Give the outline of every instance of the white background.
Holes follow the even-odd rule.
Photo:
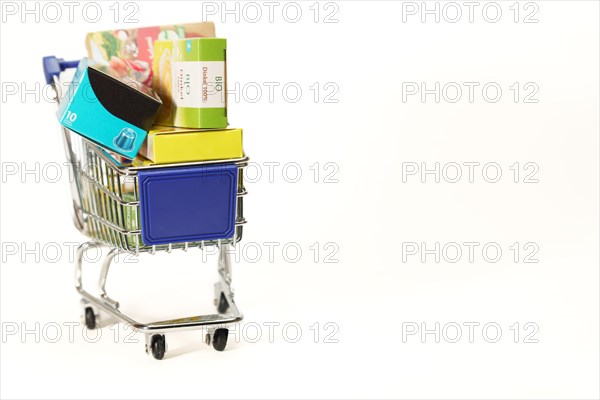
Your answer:
[[[521,3],[516,24],[513,2],[498,2],[503,14],[497,24],[485,20],[480,3],[469,23],[468,8],[459,2],[463,15],[457,24],[431,15],[402,15],[411,5],[391,2],[338,2],[321,10],[316,24],[313,2],[299,3],[303,13],[298,23],[285,21],[280,3],[270,24],[267,6],[259,2],[263,19],[252,24],[239,3],[240,19],[219,12],[208,17],[217,23],[217,35],[228,39],[228,84],[250,85],[246,96],[230,97],[230,124],[245,128],[245,151],[262,170],[261,178],[247,184],[245,245],[247,256],[234,265],[234,287],[245,321],[223,354],[204,346],[199,332],[167,335],[169,350],[163,362],[144,355],[142,334],[127,342],[124,328],[103,329],[97,344],[85,339],[81,325],[75,326],[72,341],[65,323],[79,323],[79,300],[74,289],[70,245],[86,240],[71,226],[67,170],[56,183],[54,165],[65,161],[53,104],[43,97],[42,56],[53,54],[70,60],[84,56],[84,36],[87,31],[203,20],[202,2],[137,2],[136,24],[125,24],[123,3],[117,24],[110,3],[101,3],[102,17],[97,23],[85,22],[79,5],[70,24],[67,11],[58,23],[6,14],[0,29],[2,97],[0,146],[2,165],[1,216],[2,263],[1,274],[1,395],[6,398],[391,397],[420,398],[599,398],[599,194],[599,4],[593,1]],[[212,284],[217,275],[213,257],[203,265],[200,250],[142,257],[138,263],[120,261],[114,266],[108,289],[128,313],[146,321],[212,312]],[[425,244],[479,242],[473,263],[465,252],[456,264],[444,257],[403,255],[403,242]],[[480,83],[472,103],[465,88],[458,103],[448,102],[453,92],[436,103],[433,95],[402,97],[406,83]],[[418,175],[401,177],[409,162],[432,168],[436,164],[480,162],[471,184],[465,166],[459,183]],[[439,344],[433,334],[402,337],[410,323],[432,329],[440,323]],[[499,164],[503,175],[497,183],[487,183],[480,168],[491,161]],[[503,252],[499,262],[486,262],[480,250],[485,243],[497,243]],[[504,90],[495,104],[482,98],[481,87],[493,81]],[[296,104],[282,97],[281,87],[295,81],[304,91]],[[303,250],[297,263],[282,254],[284,244]],[[537,164],[536,183],[524,183],[527,162]],[[537,85],[536,103],[524,103],[527,82]],[[337,85],[336,103],[325,103],[327,82]],[[493,344],[494,329],[481,333],[485,323],[499,324],[503,335]],[[296,323],[303,331],[296,344],[293,326],[285,337],[282,326]],[[280,83],[271,103],[264,81]],[[465,323],[479,323],[471,344]],[[262,98],[254,103],[253,81],[263,88]],[[462,327],[462,337],[453,344],[453,322]],[[272,261],[264,242],[278,242]],[[272,180],[264,164],[279,162]],[[516,263],[510,246],[517,241],[521,249]],[[18,84],[19,93],[8,95],[6,83]],[[510,86],[517,82],[521,91],[516,103]],[[270,342],[267,323],[279,323]],[[536,245],[535,263],[523,262]],[[317,81],[321,90],[316,100],[310,87]],[[510,166],[520,162],[518,184]],[[535,10],[536,23],[524,23],[524,18]],[[334,23],[324,23],[325,16],[335,10]],[[253,344],[257,326],[262,328],[262,338]],[[303,176],[294,184],[296,167],[297,162]],[[324,182],[335,167],[334,182]],[[90,267],[90,276],[99,269],[99,262]],[[320,163],[316,184],[313,164]],[[252,263],[258,247],[263,257]],[[24,88],[35,92],[22,98]],[[282,165],[292,165],[283,176]],[[515,322],[520,334],[515,343]],[[317,241],[320,252],[310,250]]]

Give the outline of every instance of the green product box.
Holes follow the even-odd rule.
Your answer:
[[[220,129],[227,127],[226,74],[226,40],[217,38],[189,38],[187,39],[154,41],[154,48],[153,71],[154,71],[153,86],[158,93],[162,100],[163,104],[156,120],[158,124],[185,128]]]
[[[135,206],[131,206],[123,205],[124,228],[128,231],[139,230],[140,228],[139,223],[139,207]],[[135,248],[136,242],[136,235],[127,235],[127,243],[131,248]],[[132,193],[123,193],[123,201],[131,201],[135,200],[135,195]],[[138,234],[139,247],[143,246],[141,239],[141,235]]]

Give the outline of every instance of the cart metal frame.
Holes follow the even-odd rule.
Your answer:
[[[98,146],[81,136],[61,126],[67,161],[71,170],[71,190],[73,205],[73,221],[78,230],[91,239],[78,247],[75,260],[75,287],[81,298],[82,318],[88,329],[96,329],[101,312],[108,314],[116,320],[127,324],[145,335],[146,352],[157,359],[162,359],[167,351],[165,333],[169,332],[200,329],[205,330],[204,342],[220,351],[226,349],[229,327],[242,321],[243,316],[236,306],[232,289],[232,269],[229,254],[242,237],[243,226],[246,222],[243,215],[243,198],[247,193],[243,184],[243,171],[248,161],[247,157],[236,159],[144,166],[123,165]],[[224,163],[235,163],[238,167],[238,178],[235,233],[232,238],[197,242],[171,243],[166,245],[148,246],[143,244],[139,227],[139,196],[137,182],[137,171],[149,168],[164,168]],[[202,250],[209,246],[217,246],[219,250],[218,263],[219,280],[214,285],[217,314],[194,316],[146,323],[138,321],[120,311],[119,303],[107,295],[106,286],[111,263],[116,256],[122,253],[128,253],[136,256],[142,253],[154,254],[158,251],[170,252],[175,249],[187,250],[197,247]],[[83,256],[88,249],[106,247],[110,249],[103,262],[98,281],[98,296],[83,288]],[[61,82],[58,74],[53,74],[51,83],[58,105],[61,97]]]

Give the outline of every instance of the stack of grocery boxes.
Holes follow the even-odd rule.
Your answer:
[[[226,39],[215,38],[214,25],[209,23],[190,24],[90,33],[85,41],[89,56],[80,62],[72,83],[61,103],[58,114],[61,124],[99,145],[116,160],[136,166],[145,166],[243,158],[242,129],[228,128],[226,88]],[[144,225],[144,212],[150,212],[154,221],[172,217],[160,203],[165,191],[176,190],[174,186],[159,185],[161,175],[150,169],[139,173],[140,198],[141,210],[141,225]],[[142,236],[146,245],[182,241],[206,240],[233,233],[232,210],[236,204],[218,205],[227,215],[228,222],[224,225],[216,222],[213,235],[164,235],[161,227],[153,231],[146,218],[146,229]],[[204,195],[193,191],[199,184],[190,171],[180,169],[173,182],[184,182],[186,196],[191,196],[190,208],[204,199]],[[229,192],[237,189],[237,171],[232,163],[230,170],[225,164],[217,171],[203,170],[204,175],[217,174],[222,182],[225,175]],[[126,212],[127,229],[134,229],[139,225],[136,217],[131,212]],[[201,190],[213,192],[219,188],[206,183],[206,175]],[[151,188],[161,188],[149,201]],[[159,215],[151,207],[163,207]],[[232,196],[228,195],[221,202],[229,203]],[[212,220],[204,218],[203,223],[210,224]],[[213,206],[214,201],[205,205]]]
[[[153,70],[155,75],[153,81],[155,89],[163,100],[163,104],[157,118],[157,123],[164,126],[157,126],[149,132],[148,137],[140,152],[147,160],[143,163],[168,163],[235,158],[242,157],[242,129],[224,129],[228,126],[227,115],[226,88],[226,40],[215,38],[196,38],[170,41],[155,41],[154,46]]]

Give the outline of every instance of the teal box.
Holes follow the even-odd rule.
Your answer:
[[[151,89],[126,77],[119,76],[117,72],[106,66],[97,63],[85,57],[80,61],[73,79],[60,104],[57,115],[60,123],[65,127],[112,151],[131,159],[135,158],[161,107],[161,100]]]

